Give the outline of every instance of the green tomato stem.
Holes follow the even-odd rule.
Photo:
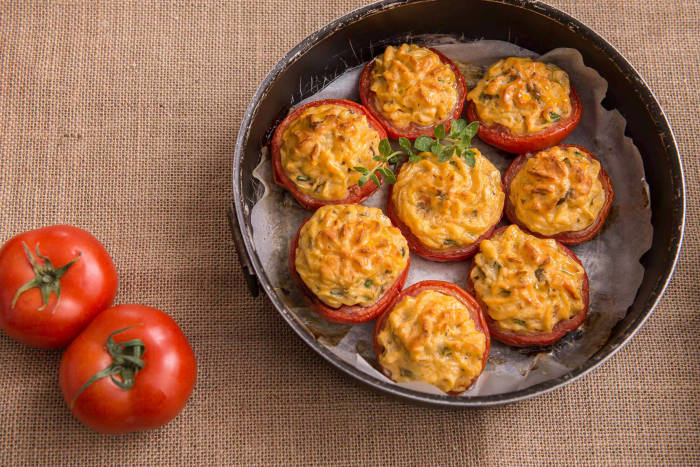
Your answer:
[[[49,299],[52,292],[56,295],[57,301],[54,310],[57,308],[60,302],[61,294],[60,280],[72,265],[76,263],[82,253],[78,253],[78,257],[66,264],[56,269],[50,259],[40,253],[38,242],[35,247],[37,257],[44,261],[41,265],[32,254],[26,243],[22,242],[23,247],[34,272],[35,277],[18,289],[11,304],[13,310],[19,297],[25,291],[35,288],[39,288],[42,298],[43,305],[38,310],[43,310],[48,304]]]
[[[112,363],[108,366],[94,375],[82,385],[70,403],[71,409],[78,397],[91,385],[100,379],[110,377],[113,383],[122,389],[127,390],[131,389],[134,384],[136,374],[146,365],[142,358],[146,350],[145,345],[141,339],[134,339],[119,343],[114,342],[113,336],[124,331],[144,325],[140,323],[135,325],[120,329],[113,332],[108,336],[105,347],[112,359]],[[116,375],[120,375],[120,379],[116,379]]]

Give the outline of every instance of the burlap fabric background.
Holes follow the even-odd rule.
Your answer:
[[[675,130],[685,163],[688,186],[688,220],[682,257],[671,286],[658,309],[631,344],[593,374],[548,395],[512,405],[479,410],[448,410],[410,405],[365,388],[326,364],[293,333],[264,297],[249,298],[234,255],[224,214],[231,197],[231,172],[234,141],[245,106],[264,75],[297,42],[321,26],[365,2],[340,0],[126,3],[59,2],[50,5],[20,1],[0,3],[0,240],[44,224],[69,223],[84,227],[101,239],[113,256],[121,276],[117,302],[139,302],[164,309],[178,321],[193,344],[200,365],[197,386],[186,410],[164,429],[122,436],[93,434],[71,417],[56,386],[60,352],[30,349],[0,335],[0,465],[53,464],[150,464],[154,463],[270,465],[287,464],[437,465],[456,464],[700,464],[700,293],[698,153],[700,2],[666,1],[549,0],[597,30],[628,57],[658,96]]]

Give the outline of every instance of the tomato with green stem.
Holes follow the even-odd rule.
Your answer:
[[[112,304],[117,290],[117,276],[116,269],[106,249],[93,235],[74,226],[58,225],[25,232],[10,239],[0,250],[0,327],[11,337],[25,344],[37,347],[54,348],[64,347],[85,327],[96,314]]]
[[[168,423],[184,408],[195,384],[197,367],[194,353],[187,339],[175,321],[163,311],[146,306],[130,304],[112,307],[100,313],[68,347],[62,358],[59,373],[59,383],[65,400],[74,416],[91,429],[105,433],[122,433],[152,429]]]

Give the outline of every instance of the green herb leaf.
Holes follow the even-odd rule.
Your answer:
[[[442,244],[455,246],[457,245],[457,242],[453,240],[449,239],[445,239]]]
[[[376,174],[372,173],[371,175],[370,173],[370,179],[374,181],[377,187],[381,186],[380,185],[380,182]]]
[[[434,142],[431,144],[430,151],[431,152],[436,155],[439,155],[441,150],[443,146],[438,142]]]
[[[443,139],[445,136],[445,128],[443,124],[439,124],[441,125],[436,126],[434,130],[434,134],[436,139],[439,140]]]
[[[560,120],[561,118],[562,117],[558,114],[554,112],[550,112],[549,115],[550,119],[555,122]]]
[[[418,150],[422,152],[425,152],[430,151],[430,148],[433,143],[432,139],[426,136],[421,136],[416,139],[414,143],[414,147]]]
[[[467,165],[473,168],[475,165],[475,157],[476,153],[472,150],[470,149],[465,151],[462,155],[462,156],[464,160]]]
[[[354,166],[353,169],[363,174],[367,174],[369,171],[365,167],[359,166]]]
[[[300,182],[307,182],[311,180],[311,177],[310,177],[306,175],[301,175],[296,177],[296,180]]]
[[[368,279],[364,281],[364,286],[368,288],[373,286],[374,285],[374,281],[372,279]]]
[[[399,152],[394,152],[387,160],[387,162],[390,164],[396,164],[399,160],[400,157],[405,157],[405,155]]]
[[[400,137],[398,141],[401,148],[405,150],[409,155],[413,154],[413,153],[410,140],[404,137]]]
[[[480,122],[476,121],[468,124],[465,128],[463,134],[464,134],[468,135],[470,140],[478,133],[479,123]]]
[[[367,175],[362,175],[358,181],[358,186],[362,187],[363,186],[366,184],[367,180]]]
[[[409,157],[409,161],[413,163],[419,162],[421,159],[421,157],[415,154],[410,154]]]
[[[464,131],[467,126],[466,120],[462,119],[458,119],[453,122],[451,127],[450,134],[453,135],[460,134]]]
[[[454,147],[452,146],[443,146],[440,151],[439,155],[438,156],[438,161],[441,162],[445,162],[451,159],[452,156],[454,152]]]
[[[387,167],[381,167],[376,171],[379,171],[382,175],[385,180],[390,184],[394,184],[396,182],[396,178],[395,175],[391,169]]]
[[[379,144],[379,148],[380,154],[386,158],[390,155],[392,151],[391,146],[388,139],[387,140],[386,138],[381,140]]]

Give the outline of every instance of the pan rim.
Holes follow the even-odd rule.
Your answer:
[[[377,390],[411,401],[431,405],[455,407],[481,407],[499,405],[529,399],[549,392],[575,381],[597,368],[623,348],[643,326],[656,308],[666,291],[677,265],[685,230],[686,204],[684,171],[675,136],[666,116],[656,97],[644,80],[626,58],[604,38],[580,21],[561,10],[538,1],[518,0],[480,0],[487,3],[501,3],[525,9],[532,13],[541,14],[559,23],[574,25],[587,40],[592,41],[635,81],[641,93],[640,97],[649,108],[649,112],[658,117],[657,125],[665,129],[671,142],[667,149],[679,178],[681,190],[674,202],[680,204],[680,223],[677,236],[672,238],[668,251],[673,257],[662,273],[664,279],[654,286],[651,301],[635,320],[630,322],[626,330],[609,341],[581,366],[562,376],[516,391],[495,395],[467,397],[459,397],[422,393],[381,381],[358,370],[329,351],[308,334],[277,296],[269,282],[253,246],[250,233],[245,230],[245,216],[240,185],[242,150],[248,138],[253,117],[259,103],[277,77],[281,73],[305,52],[337,30],[387,9],[397,8],[410,3],[429,3],[437,0],[384,0],[354,10],[332,21],[300,42],[285,55],[266,76],[254,94],[244,114],[236,141],[234,154],[233,187],[235,215],[242,232],[243,245],[262,288],[279,313],[302,340],[328,362],[345,373]]]

